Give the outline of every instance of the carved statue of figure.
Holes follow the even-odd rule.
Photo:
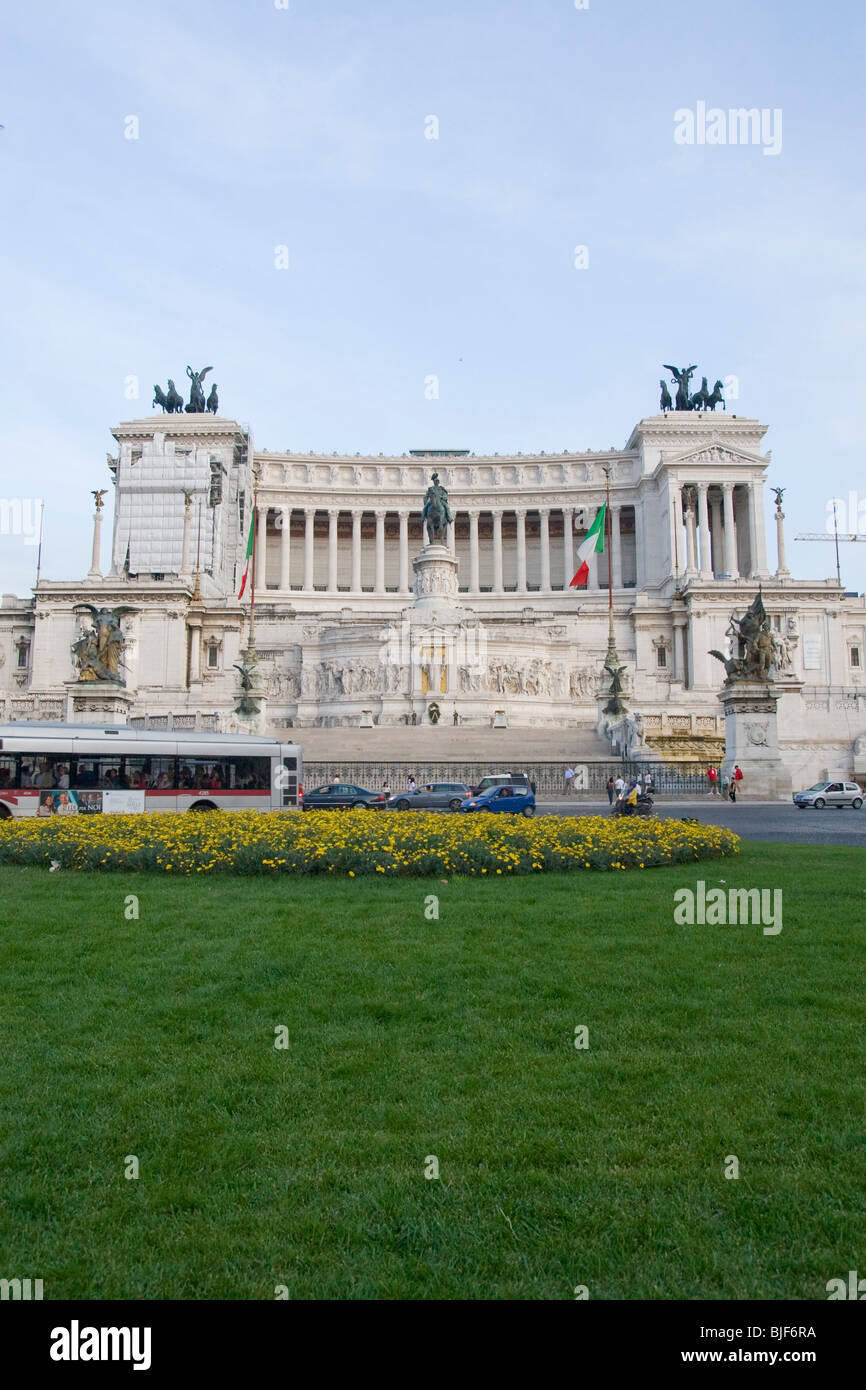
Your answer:
[[[168,378],[168,390],[164,393],[158,385],[154,385],[154,395],[153,406],[160,405],[165,413],[181,413],[183,409],[183,400],[176,388],[174,381]]]
[[[662,364],[671,373],[672,381],[677,383],[677,389],[675,403],[676,411],[692,409],[689,389],[691,377],[696,370],[697,364],[680,369],[668,364]]]
[[[92,490],[92,495],[95,501],[95,507],[97,512],[101,511],[104,505],[102,500],[107,493],[107,489],[101,490]]]
[[[778,670],[783,671],[791,669],[793,664],[793,643],[788,636],[774,637],[773,641],[774,645],[774,664]]]
[[[625,687],[622,677],[627,667],[623,666],[613,667],[606,662],[603,669],[612,677],[608,694],[609,698],[604,707],[604,713],[611,715],[622,715],[625,711],[625,706],[622,697]]]
[[[782,501],[786,488],[780,487],[775,487],[770,490],[773,491],[776,508],[776,515],[784,520],[784,514],[782,511]]]
[[[235,711],[242,716],[251,716],[259,713],[259,701],[253,697],[256,682],[255,677],[256,665],[245,660],[240,663],[234,663],[234,669],[238,670],[240,674],[241,695]]]
[[[664,379],[660,379],[661,394],[660,401],[660,408],[664,413],[673,409],[673,401],[667,384]]]
[[[105,680],[123,686],[125,682],[120,672],[121,660],[126,643],[120,624],[123,617],[138,611],[135,607],[123,606],[111,609],[83,603],[75,605],[75,612],[84,609],[90,612],[93,622],[93,627],[81,635],[72,646],[73,657],[77,668],[79,681]]]
[[[723,410],[727,408],[722,394],[723,386],[723,382],[718,378],[714,385],[713,391],[707,395],[705,402],[705,409],[710,410],[714,412],[717,404],[722,403]]]
[[[190,400],[189,404],[186,408],[186,413],[205,413],[206,405],[202,384],[207,374],[212,371],[212,367],[206,367],[197,373],[187,364],[186,372],[191,381]]]
[[[703,375],[701,386],[698,391],[693,394],[690,400],[690,408],[694,410],[706,409],[709,396],[707,377]]]
[[[447,535],[447,525],[453,521],[448,502],[447,489],[440,483],[438,473],[434,472],[426,492],[422,512],[422,528],[426,523],[430,543],[443,542]]]
[[[241,663],[234,663],[234,668],[240,672],[240,684],[242,691],[247,692],[251,691],[255,685],[255,664]]]
[[[770,621],[763,604],[761,589],[742,618],[732,615],[730,624],[726,634],[732,638],[732,655],[728,657],[714,649],[709,653],[722,663],[726,672],[726,685],[739,681],[768,681],[779,650],[772,634]]]
[[[213,383],[206,403],[206,411],[215,415],[218,414],[219,403],[216,383]]]

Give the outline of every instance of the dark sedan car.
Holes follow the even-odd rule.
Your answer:
[[[461,782],[439,782],[396,794],[388,801],[388,808],[397,810],[422,809],[444,809],[459,810],[463,801],[470,795],[470,788]]]
[[[344,809],[351,808],[382,809],[389,799],[384,794],[372,792],[358,786],[340,783],[335,783],[304,791],[301,799],[301,807],[304,811],[314,809]]]

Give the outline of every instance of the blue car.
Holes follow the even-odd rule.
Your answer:
[[[519,813],[527,817],[532,817],[535,813],[535,796],[531,789],[524,785],[511,785],[507,786],[495,785],[476,796],[470,797],[462,802],[460,809],[463,812],[474,812],[478,811]]]

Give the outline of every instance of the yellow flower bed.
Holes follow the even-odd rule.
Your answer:
[[[211,814],[101,815],[52,820],[25,819],[0,821],[0,863],[47,866],[53,860],[66,869],[146,870],[185,875],[228,873],[238,874],[325,873],[398,876],[435,874],[502,875],[549,871],[642,869],[735,854],[740,846],[736,834],[714,826],[676,820],[541,816],[532,820],[504,815],[371,812],[260,813],[244,811]]]

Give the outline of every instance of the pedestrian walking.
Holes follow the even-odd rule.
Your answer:
[[[647,771],[644,778],[644,790],[646,795],[652,795],[654,791],[654,778],[651,771]]]
[[[564,791],[565,795],[570,795],[572,792],[572,786],[574,778],[574,770],[569,764],[564,771]]]
[[[390,798],[392,794],[389,782],[385,779],[382,785],[382,794],[387,797]]]
[[[718,771],[714,765],[710,765],[707,770],[708,788],[707,795],[719,794],[719,786]]]
[[[613,777],[609,776],[606,786],[609,802],[612,806],[616,791],[616,785]]]
[[[416,790],[416,782],[414,776],[410,773],[407,779],[407,787],[408,791],[413,792]]]
[[[739,765],[735,765],[730,781],[729,797],[732,802],[736,802],[738,784],[742,779],[743,775]]]

